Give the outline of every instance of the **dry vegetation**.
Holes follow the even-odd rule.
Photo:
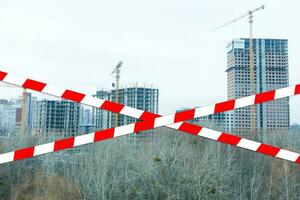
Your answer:
[[[38,200],[43,199],[132,199],[250,199],[300,199],[300,166],[292,163],[253,153],[193,136],[180,133],[163,127],[151,133],[144,133],[138,136],[133,135],[82,147],[69,151],[46,155],[0,166],[0,199]],[[297,131],[288,135],[272,134],[266,137],[254,139],[300,151],[300,147],[295,145],[300,143]],[[12,141],[3,143],[1,150],[24,146],[29,143],[43,143],[39,141],[13,140]],[[9,142],[15,145],[10,147]]]

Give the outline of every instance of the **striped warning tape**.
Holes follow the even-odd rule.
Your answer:
[[[165,121],[171,122],[175,123],[179,121],[184,121],[188,119],[200,117],[218,113],[236,109],[252,105],[259,104],[291,96],[300,94],[300,84],[288,87],[270,91],[265,92],[250,96],[244,97],[238,99],[234,99],[222,102],[188,110],[174,114],[162,117],[159,115],[145,111],[130,107],[117,103],[106,100],[99,99],[82,93],[67,89],[57,88],[42,82],[34,80],[11,75],[5,72],[0,71],[0,81],[4,82],[8,84],[17,86],[32,90],[53,96],[73,101],[90,106],[121,114],[135,118],[143,120],[147,120],[156,118],[153,129],[155,128]]]
[[[93,143],[105,140],[111,138],[117,137],[129,134],[134,132],[148,130],[153,128],[153,126],[144,127],[148,124],[141,122],[131,124],[127,125],[108,129],[99,131],[92,133],[87,134],[68,138],[44,144],[21,149],[14,151],[2,154],[0,154],[0,164],[6,163],[23,159],[29,158],[40,155],[44,154],[72,148],[87,144]],[[230,134],[209,129],[203,127],[185,123],[181,122],[178,122],[169,126],[172,128],[187,132],[191,134],[206,138],[220,142],[252,151],[270,156],[279,158],[300,164],[300,154],[266,144],[261,143],[253,141],[236,136]]]
[[[0,72],[0,79],[4,82],[55,96],[60,97],[107,110],[146,120],[147,121],[140,122],[93,133],[81,136],[74,137],[54,142],[44,145],[23,149],[0,155],[3,164],[4,163],[25,158],[46,153],[56,151],[93,142],[101,141],[108,138],[120,136],[134,132],[146,130],[171,124],[174,124],[167,127],[173,128],[193,134],[208,138],[228,144],[244,148],[261,153],[299,163],[299,154],[275,147],[245,139],[226,133],[215,131],[191,124],[183,123],[175,123],[194,118],[243,107],[250,105],[257,104],[293,95],[299,94],[299,85],[294,86],[271,91],[239,99],[226,101],[212,105],[186,111],[162,117],[158,115],[128,107],[126,106],[88,96],[71,90],[64,90],[55,88],[41,82],[9,75],[4,72]],[[97,137],[100,133],[104,138],[98,140]],[[45,146],[49,149],[47,151],[43,150]],[[85,138],[89,138],[88,142],[86,142]],[[79,140],[83,140],[82,144]],[[53,148],[50,147],[52,143]]]

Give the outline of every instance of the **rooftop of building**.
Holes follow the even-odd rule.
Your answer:
[[[130,89],[154,89],[158,90],[159,89],[157,85],[153,84],[141,83],[128,83],[126,84],[121,84],[119,88],[119,90]],[[98,88],[97,91],[106,92],[110,92],[115,90],[115,88],[110,89]]]

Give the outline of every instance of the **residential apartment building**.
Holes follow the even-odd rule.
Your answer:
[[[256,94],[266,91],[289,86],[288,47],[288,41],[284,39],[254,39],[254,68],[255,74],[254,81]],[[238,98],[251,95],[250,69],[249,52],[249,39],[245,38],[240,39],[236,39],[229,43],[227,47],[227,91],[228,99]],[[288,132],[290,122],[289,105],[289,98],[285,98],[278,100],[258,105],[255,108],[255,126],[257,131],[263,130],[270,132]],[[249,132],[251,129],[251,116],[250,107],[247,107],[228,112],[230,117],[227,122],[231,128],[238,132]]]
[[[69,101],[45,100],[37,101],[36,107],[34,111],[33,118],[33,125],[32,130],[34,134],[63,134],[66,136],[71,135],[78,134],[79,130],[80,112],[80,104]]]
[[[139,86],[138,84],[134,84],[129,86],[119,89],[119,98],[118,102],[125,105],[139,109],[155,113],[158,113],[159,93],[158,89],[151,86]],[[103,110],[94,108],[92,118],[93,125],[97,130],[109,128],[115,126],[114,121],[115,116],[114,113],[105,111]],[[110,90],[108,91],[104,90],[100,90],[96,92],[95,97],[108,100],[115,102],[116,90]],[[118,126],[129,124],[137,121],[136,119],[123,115],[119,115],[118,120]]]

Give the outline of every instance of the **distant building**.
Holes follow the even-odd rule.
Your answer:
[[[83,105],[80,109],[80,125],[91,125],[92,123],[92,111],[90,109],[86,109]]]
[[[80,104],[68,101],[46,100],[41,101],[37,101],[37,105],[34,112],[33,129],[33,134],[57,134],[57,133],[66,135],[70,135],[77,134],[79,130],[80,110]]]
[[[22,115],[22,108],[15,108],[16,112],[15,124],[17,132],[19,133],[21,130]]]
[[[300,129],[300,124],[294,123],[291,125],[290,126],[290,131],[297,131],[297,133]]]
[[[82,134],[86,134],[91,133],[97,131],[94,126],[90,124],[86,125],[80,124],[79,127],[79,133]]]
[[[255,87],[255,92],[258,93],[271,90],[289,86],[288,57],[288,41],[284,39],[254,39],[254,53]],[[249,49],[249,39],[234,39],[227,47],[227,91],[228,99],[238,98],[251,95]],[[255,109],[255,124],[256,130],[262,130],[270,132],[275,131],[284,132],[288,131],[290,122],[289,107],[289,98],[284,98],[279,100],[257,105]],[[227,121],[233,129],[238,132],[248,132],[251,128],[251,122],[250,107],[246,107],[229,112],[232,117]]]
[[[30,94],[32,93],[27,93],[26,99],[27,97],[26,104],[27,102],[26,109],[26,127],[28,132],[30,133],[33,125],[33,120],[32,118],[34,114],[34,111],[37,105],[37,97],[34,97]]]
[[[25,119],[26,121],[25,126],[28,133],[31,133],[31,131],[33,124],[34,111],[36,106],[37,101],[37,97],[33,97],[32,94],[27,92],[26,95],[26,112]],[[22,96],[19,96],[19,97],[15,99],[11,99],[11,101],[16,110],[17,115],[16,118],[16,128],[19,130],[21,126],[22,107]]]
[[[90,133],[94,131],[96,131],[93,126],[92,123],[92,112],[91,110],[86,108],[83,106],[81,106],[80,111],[80,116],[79,129],[79,133],[81,134],[85,134]]]
[[[2,105],[7,104],[9,103],[7,99],[0,99],[0,104],[4,104]]]
[[[155,113],[159,113],[158,112],[159,90],[155,88],[146,86],[140,86],[137,84],[130,86],[119,89],[119,103],[135,108]],[[114,113],[105,111],[100,109],[93,108],[92,122],[94,127],[99,130],[100,129],[104,129],[114,127]],[[115,90],[106,91],[104,90],[100,90],[96,92],[95,97],[108,100],[115,102],[115,94],[116,94]],[[119,115],[118,120],[118,126],[129,124],[137,121],[137,119],[122,115]]]
[[[0,136],[4,136],[6,137],[12,134],[14,134],[15,130],[16,111],[16,110],[12,105],[12,104],[7,101],[9,100],[0,99]]]

